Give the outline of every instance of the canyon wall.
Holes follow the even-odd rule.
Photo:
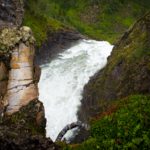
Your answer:
[[[35,149],[37,150],[58,149],[50,139],[45,137],[45,131],[46,121],[45,117],[43,104],[38,100],[38,89],[37,85],[40,77],[40,68],[34,64],[35,48],[34,49],[35,41],[31,29],[28,27],[21,27],[23,16],[23,2],[19,0],[12,0],[6,1],[0,0],[0,148],[4,150],[8,150],[9,149],[14,150]]]

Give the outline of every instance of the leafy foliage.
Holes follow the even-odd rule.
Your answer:
[[[149,129],[150,123],[150,96],[138,95],[133,95],[119,101],[120,102],[116,101],[114,105],[117,105],[118,109],[114,112],[113,113],[108,115],[106,111],[104,116],[93,122],[91,128],[91,137],[86,141],[82,144],[71,149],[87,150],[106,149],[122,149],[120,150],[127,149],[150,149],[150,127]]]

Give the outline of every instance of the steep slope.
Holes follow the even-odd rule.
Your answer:
[[[107,110],[102,113],[102,114],[97,116],[92,122],[90,131],[91,135],[88,140],[87,140],[81,144],[76,145],[72,145],[67,149],[86,150],[97,150],[95,149],[102,150],[123,150],[132,149],[130,150],[136,149],[141,150],[146,149],[146,150],[150,149],[150,128],[149,130],[150,122],[150,96],[138,95],[132,95],[116,102]]]
[[[83,109],[87,112],[91,112],[99,106],[102,108],[97,110],[99,111],[103,109],[103,102],[108,102],[111,100],[117,99],[133,94],[150,94],[150,12],[136,22],[122,37],[117,43],[114,48],[111,56],[109,57],[107,66],[103,70],[98,72],[90,81],[85,87],[84,91],[83,100]]]
[[[43,40],[40,38],[45,38],[46,35],[43,33],[48,30],[47,24],[50,28],[49,31],[51,32],[66,28],[63,25],[67,26],[72,27],[76,29],[81,33],[95,39],[106,40],[112,42],[116,41],[116,37],[117,38],[139,17],[143,15],[146,11],[150,9],[150,1],[148,0],[138,1],[140,0],[76,0],[78,1],[70,0],[29,0],[26,4],[26,8],[24,24],[32,27],[38,41]]]
[[[121,38],[114,47],[112,54],[109,58],[107,66],[103,70],[98,72],[90,81],[86,86],[84,91],[81,111],[79,113],[86,118],[80,118],[81,120],[86,119],[90,120],[91,129],[89,138],[81,144],[71,145],[66,148],[71,149],[85,150],[106,149],[137,149],[141,150],[150,148],[150,132],[149,128],[150,122],[150,113],[149,109],[150,105],[150,51],[150,12],[149,12],[135,23]]]

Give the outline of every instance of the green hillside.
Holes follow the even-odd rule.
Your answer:
[[[99,116],[91,123],[91,137],[86,141],[80,145],[73,145],[69,147],[65,148],[66,149],[88,150],[127,150],[129,149],[134,150],[138,149],[139,150],[146,150],[150,149],[150,128],[149,130],[150,122],[150,98],[149,96],[137,95],[133,95],[121,100],[114,103],[113,104],[109,109]]]
[[[107,150],[115,150],[119,149],[122,150],[135,149],[141,150],[145,149],[146,150],[150,149],[150,97],[148,96],[150,93],[149,86],[150,88],[150,21],[150,13],[148,13],[137,21],[122,37],[116,44],[105,68],[97,73],[94,79],[93,77],[90,81],[86,86],[83,98],[84,104],[91,102],[93,103],[88,106],[88,110],[93,109],[97,110],[99,107],[99,115],[94,116],[94,120],[91,124],[91,137],[86,141],[80,145],[73,145],[70,149],[89,150],[94,150],[98,149]]]
[[[64,30],[64,25],[71,27],[76,29],[83,34],[95,39],[102,40],[106,40],[111,42],[115,42],[118,37],[138,18],[143,15],[146,11],[150,9],[150,1],[146,0],[141,1],[137,0],[75,0],[29,0],[26,4],[26,10],[25,14],[24,25],[31,26],[34,32],[37,39],[39,45],[46,38],[45,31],[50,30],[51,32],[56,31],[63,28]]]

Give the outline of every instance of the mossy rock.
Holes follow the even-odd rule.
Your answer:
[[[0,52],[2,53],[6,53],[10,51],[14,48],[15,48],[15,46],[21,42],[21,41],[27,44],[34,44],[35,40],[32,34],[32,32],[30,28],[28,27],[24,27],[26,26],[22,27],[19,29],[15,27],[13,28],[4,28],[4,29],[0,31]]]

